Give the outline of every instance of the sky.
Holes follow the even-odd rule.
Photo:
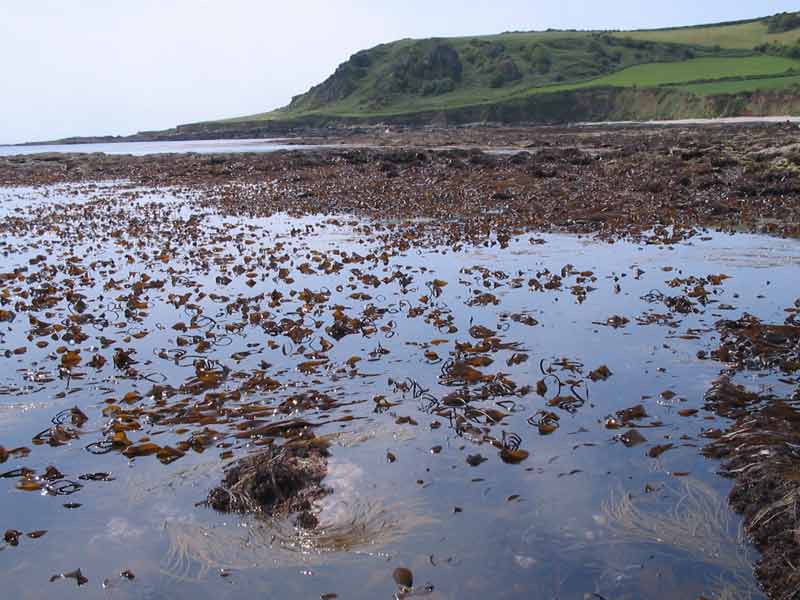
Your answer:
[[[323,80],[355,51],[396,39],[483,34],[514,30],[537,30],[550,28],[611,29],[653,28],[752,18],[800,8],[797,2],[774,0],[673,0],[666,2],[609,0],[337,0],[0,0],[0,144],[75,136],[125,135],[144,130],[165,129],[179,124],[265,112],[288,103],[291,98]]]

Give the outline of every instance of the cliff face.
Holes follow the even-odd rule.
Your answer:
[[[459,125],[482,122],[505,123],[562,124],[580,122],[664,120],[673,119],[784,115],[800,114],[800,93],[782,90],[711,96],[698,96],[674,89],[598,88],[594,89],[535,95],[500,103],[381,117],[341,117],[321,115],[311,115],[297,119],[185,125],[174,130],[173,139],[184,139],[266,137],[306,132],[310,129],[380,125]]]
[[[360,92],[361,100],[372,106],[377,106],[387,102],[390,97],[398,95],[433,95],[453,91],[461,81],[464,68],[459,54],[451,45],[435,39],[418,41],[409,44],[401,51],[392,45],[386,45],[359,52],[340,65],[330,77],[304,94],[294,97],[287,110],[291,112],[317,110],[346,100],[356,92]]]
[[[557,124],[580,122],[669,120],[673,119],[784,115],[800,114],[800,95],[785,91],[761,92],[701,97],[678,90],[658,89],[606,88],[537,95],[484,107],[475,107],[446,111],[438,115],[426,114],[420,122],[437,120],[453,124],[486,121],[505,123],[530,122],[534,123]]]

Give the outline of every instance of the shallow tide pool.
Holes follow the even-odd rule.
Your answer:
[[[118,182],[111,185],[0,189],[0,216],[5,222],[0,251],[0,457],[0,529],[21,531],[18,543],[0,546],[0,577],[9,598],[297,598],[488,598],[759,598],[749,548],[725,499],[731,483],[716,474],[719,464],[700,455],[707,431],[726,428],[726,421],[703,409],[704,395],[724,367],[707,357],[720,341],[714,323],[750,313],[767,322],[782,322],[796,298],[800,242],[758,236],[704,231],[673,247],[532,232],[503,242],[447,247],[414,232],[424,224],[365,221],[352,215],[286,215],[247,219],[191,192],[144,190]],[[320,524],[304,530],[288,515],[216,513],[204,501],[236,459],[296,440],[320,439],[328,449],[325,497],[312,508]],[[756,391],[790,394],[793,382],[759,373],[736,379]],[[392,576],[398,566],[413,572],[413,589],[400,588]]]

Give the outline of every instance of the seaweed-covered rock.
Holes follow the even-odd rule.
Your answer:
[[[314,528],[318,522],[312,510],[312,503],[331,492],[321,484],[327,473],[327,450],[312,443],[290,443],[281,447],[271,447],[258,453],[242,458],[226,470],[222,483],[208,493],[207,504],[221,512],[260,512],[275,516],[297,515],[296,524],[304,528]]]
[[[765,324],[752,315],[746,314],[737,320],[720,320],[716,325],[721,337],[720,347],[712,353],[713,357],[723,362],[731,363],[738,369],[766,369],[777,368],[789,373],[800,370],[800,326],[787,324]]]
[[[783,599],[796,598],[800,585],[800,573],[792,566],[800,563],[800,538],[797,534],[800,503],[800,456],[797,451],[800,446],[800,412],[791,403],[771,398],[762,409],[749,413],[745,411],[728,431],[710,443],[703,451],[706,456],[725,459],[721,474],[735,479],[729,498],[732,508],[743,516],[745,533],[761,553],[755,572],[769,598]],[[737,397],[750,399],[755,395],[728,384],[726,389]]]

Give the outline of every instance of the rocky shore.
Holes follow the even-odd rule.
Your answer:
[[[606,236],[642,235],[667,241],[697,227],[719,227],[740,231],[758,231],[793,237],[800,235],[800,146],[795,125],[775,125],[653,129],[631,128],[560,130],[514,128],[421,130],[397,133],[386,147],[386,135],[353,138],[364,148],[221,155],[171,154],[140,156],[93,154],[55,154],[23,155],[0,158],[0,184],[21,186],[123,179],[142,186],[189,186],[224,195],[234,186],[249,184],[248,195],[257,194],[266,211],[345,212],[399,218],[422,218],[443,221],[461,220],[459,225],[445,226],[455,236],[490,236],[500,225],[599,234]],[[494,147],[504,148],[498,153],[483,151]]]

